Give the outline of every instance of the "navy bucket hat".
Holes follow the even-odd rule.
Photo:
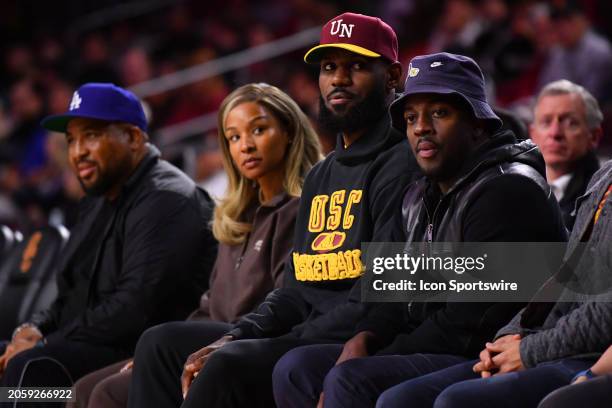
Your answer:
[[[438,53],[429,55],[417,56],[411,60],[406,78],[404,91],[398,99],[394,101],[390,108],[393,126],[400,131],[405,132],[406,124],[403,116],[406,99],[410,95],[427,93],[453,95],[457,95],[466,101],[471,108],[474,117],[486,121],[489,130],[494,131],[501,127],[502,121],[495,113],[487,101],[483,74],[476,62],[469,57],[448,53]]]
[[[137,97],[131,92],[110,83],[86,83],[74,92],[68,111],[62,114],[49,116],[43,119],[41,123],[42,127],[49,130],[65,133],[69,121],[75,118],[83,118],[96,119],[111,122],[123,122],[135,125],[146,133],[147,123],[142,105]]]

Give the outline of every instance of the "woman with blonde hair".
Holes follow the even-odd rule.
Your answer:
[[[158,343],[161,335],[165,341],[182,342],[194,350],[217,339],[229,330],[230,324],[259,304],[268,292],[281,285],[285,259],[289,258],[299,200],[305,175],[321,157],[318,139],[308,119],[292,99],[276,87],[263,83],[243,85],[226,97],[218,111],[218,132],[224,165],[229,181],[226,193],[215,210],[212,228],[219,245],[217,258],[210,280],[210,288],[202,296],[199,309],[190,316],[189,321],[168,323],[147,330],[140,339],[138,348],[142,344]],[[131,363],[122,362],[87,375],[76,383],[77,407],[126,407],[131,373]],[[180,380],[181,372],[172,374],[177,392],[181,391]],[[136,369],[147,370],[146,364],[140,359]],[[205,326],[195,320],[207,320]]]
[[[228,174],[229,182],[228,192],[215,211],[213,230],[217,239],[221,242],[235,245],[251,227],[238,220],[249,205],[253,203],[255,197],[259,194],[259,201],[263,203],[266,193],[284,191],[288,196],[299,197],[305,175],[315,162],[320,159],[320,149],[318,139],[307,118],[294,101],[287,95],[276,87],[263,83],[245,85],[235,90],[222,102],[218,116],[219,141],[223,155],[224,166]],[[227,127],[228,118],[245,113],[248,109],[254,114],[253,118],[262,117],[264,121],[274,121],[280,132],[268,137],[260,149],[275,149],[267,160],[283,166],[260,177],[260,181],[254,182],[262,170],[268,168],[266,163],[262,166],[256,159],[249,161],[245,167],[236,153],[236,158],[232,150],[241,149],[240,138],[233,127]],[[254,146],[261,137],[254,134],[252,141]],[[282,159],[276,155],[283,153]]]

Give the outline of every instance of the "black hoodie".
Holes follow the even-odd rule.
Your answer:
[[[311,170],[305,181],[297,217],[292,255],[286,264],[284,287],[271,293],[257,310],[241,319],[230,333],[237,338],[251,338],[274,337],[291,331],[303,338],[336,341],[344,341],[354,333],[355,324],[364,313],[360,302],[359,277],[364,273],[361,258],[361,242],[382,241],[388,233],[388,225],[401,201],[402,192],[409,183],[420,177],[418,166],[405,137],[391,126],[389,116],[385,115],[373,128],[345,149],[342,137],[338,135],[337,148]]]
[[[394,239],[410,243],[422,241],[453,242],[554,242],[566,240],[566,234],[557,202],[546,181],[544,161],[536,146],[530,141],[517,142],[510,130],[498,133],[476,151],[460,171],[461,176],[446,193],[442,194],[436,184],[425,178],[407,187],[400,212],[396,214]],[[379,354],[437,353],[458,355],[474,359],[500,327],[509,321],[523,305],[519,303],[411,303],[387,303],[371,309],[369,314],[358,326],[358,331],[371,331],[377,334],[382,344],[392,343]]]

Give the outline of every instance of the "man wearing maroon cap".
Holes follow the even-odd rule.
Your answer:
[[[345,12],[323,26],[320,44],[306,53],[305,62],[319,65],[319,83],[321,94],[320,123],[338,136],[336,149],[310,171],[305,181],[296,223],[292,254],[286,263],[284,288],[274,290],[256,310],[239,321],[229,333],[211,345],[197,343],[202,334],[193,333],[193,349],[180,351],[172,340],[154,329],[142,336],[136,351],[134,376],[130,392],[130,407],[176,406],[182,402],[182,407],[274,407],[271,376],[274,365],[286,352],[299,346],[324,343],[341,344],[353,335],[355,325],[365,312],[360,300],[360,278],[364,270],[361,258],[361,242],[385,241],[388,225],[404,187],[415,178],[418,167],[404,136],[392,127],[388,111],[401,77],[401,67],[397,60],[397,40],[392,29],[378,18]]]
[[[334,49],[344,49],[360,55],[372,58],[382,57],[391,63],[398,62],[398,45],[396,35],[392,28],[379,18],[353,13],[344,13],[329,21],[322,29],[320,39],[320,45],[314,47],[308,51],[304,57],[306,63],[318,63],[327,50]]]
[[[409,67],[404,94],[390,106],[393,126],[405,133],[425,177],[411,184],[405,191],[394,222],[388,224],[396,231],[388,241],[402,241],[411,244],[426,242],[551,242],[564,240],[565,232],[557,204],[546,182],[544,163],[534,144],[528,141],[518,143],[512,131],[499,131],[502,123],[487,102],[483,74],[472,58],[446,53],[413,57]],[[417,405],[416,397],[398,399],[397,393],[386,397],[384,393],[401,383],[477,357],[484,343],[519,310],[521,303],[467,302],[452,301],[420,302],[408,292],[408,303],[385,302],[372,306],[354,327],[355,335],[344,344],[309,345],[292,349],[278,361],[273,372],[273,391],[277,406],[284,408],[306,408],[325,403],[325,407],[432,407],[426,404]],[[530,212],[516,212],[518,202],[530,202]],[[430,276],[426,268],[418,268],[420,276]],[[421,400],[431,391],[422,387]],[[460,406],[474,407],[475,403]]]

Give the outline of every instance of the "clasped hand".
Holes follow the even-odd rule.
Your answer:
[[[23,351],[33,348],[42,337],[39,331],[34,329],[26,328],[17,333],[11,342],[7,346],[4,353],[0,357],[0,377],[2,376],[9,362],[14,356]]]
[[[516,371],[524,369],[520,354],[520,347],[521,337],[518,333],[501,337],[494,342],[490,343],[486,343],[485,347],[480,354],[480,361],[473,366],[473,371],[480,374],[482,378],[487,378],[492,376]]]

